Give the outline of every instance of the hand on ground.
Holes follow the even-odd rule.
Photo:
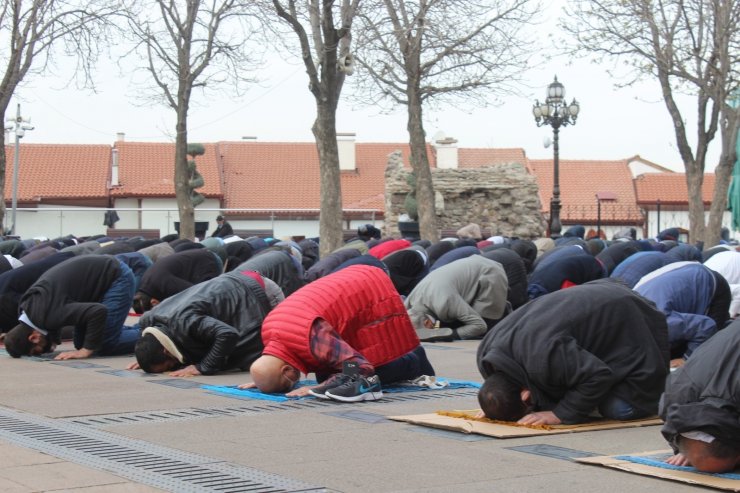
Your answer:
[[[675,358],[677,359],[672,359],[670,362],[670,367],[673,368],[679,368],[685,364],[685,360],[682,358]]]
[[[173,371],[169,373],[169,376],[178,377],[188,377],[201,375],[200,371],[194,365],[190,365],[185,367],[178,370]]]
[[[138,361],[134,361],[125,367],[126,370],[136,370],[140,369],[140,365],[139,365]]]
[[[683,454],[679,453],[665,460],[666,463],[676,466],[691,466],[687,458]]]
[[[82,359],[89,358],[95,351],[83,348],[78,350],[74,351],[63,352],[57,355],[54,359],[59,360]]]
[[[243,384],[242,384],[237,387],[240,389],[247,389],[256,388],[256,384],[252,382],[247,383]]]
[[[537,412],[526,415],[518,421],[519,424],[536,425],[554,425],[561,424],[561,420],[551,411],[540,411],[542,412]]]
[[[285,394],[287,398],[288,397],[302,397],[310,394],[309,393],[310,389],[317,387],[318,385],[314,386],[304,386],[293,390]]]

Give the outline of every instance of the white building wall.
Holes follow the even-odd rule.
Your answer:
[[[652,166],[646,164],[640,161],[631,161],[627,164],[630,169],[633,179],[642,174],[653,173],[665,173],[665,171],[656,168]]]
[[[245,229],[272,229],[275,238],[285,238],[293,236],[303,236],[310,238],[319,236],[319,220],[284,220],[278,219],[272,220],[268,219],[266,220],[228,220],[234,230]],[[366,224],[371,224],[382,230],[383,221],[363,220],[354,220],[350,222],[350,229],[356,229],[360,226]],[[344,227],[347,227],[345,222]]]
[[[658,215],[657,211],[648,211],[647,219],[648,229],[648,237],[655,237],[661,231],[671,227],[680,227],[689,230],[690,226],[689,215],[688,211],[684,211],[666,210],[665,208],[660,211],[660,224],[658,224]],[[740,233],[731,230],[731,213],[727,210],[723,215],[722,226],[729,229],[731,239],[740,239]],[[705,221],[709,221],[709,212],[705,212]],[[712,245],[705,245],[706,248]]]
[[[138,199],[133,198],[128,199],[116,199],[114,205],[120,220],[115,223],[115,228],[124,229],[139,229],[139,212],[135,211],[125,211],[120,209],[134,209],[139,207]]]
[[[52,238],[71,234],[77,236],[88,236],[105,233],[106,228],[103,224],[104,210],[89,210],[75,211],[66,209],[81,209],[77,207],[62,206],[50,204],[42,204],[37,209],[29,210],[16,210],[16,235],[25,238],[43,237]],[[11,209],[8,208],[5,222],[9,228],[12,220]]]
[[[105,234],[107,228],[103,223],[106,208],[84,208],[46,204],[32,210],[17,210],[16,234],[23,238],[44,237],[52,238],[71,234],[78,237]],[[143,199],[140,204],[138,199],[116,199],[113,207],[120,219],[114,224],[117,229],[159,229],[161,237],[175,232],[175,222],[179,220],[175,199]],[[315,237],[319,236],[319,220],[273,220],[237,220],[229,221],[234,229],[272,229],[276,238],[295,236]],[[208,222],[207,236],[216,228],[216,216],[225,211],[219,208],[219,201],[215,199],[208,199],[195,210],[195,222]],[[355,229],[364,224],[371,224],[382,230],[383,221],[363,219],[350,221],[350,229]],[[10,208],[7,212],[6,224],[10,227],[11,213]],[[122,210],[141,208],[145,210]],[[343,227],[348,227],[344,222]]]
[[[126,198],[128,199],[116,199],[115,204],[116,211],[121,219],[115,226],[120,229],[159,229],[161,237],[175,232],[175,222],[179,221],[176,198],[155,198],[137,199]],[[215,218],[220,212],[220,202],[216,199],[206,199],[195,211],[195,222],[208,222],[208,233],[216,228]],[[144,208],[143,212],[119,210],[128,208]]]

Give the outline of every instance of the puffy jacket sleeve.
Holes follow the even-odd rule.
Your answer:
[[[193,337],[200,340],[205,344],[210,345],[210,349],[198,364],[194,366],[204,375],[213,374],[225,368],[229,357],[237,343],[239,336],[235,328],[216,319],[205,315],[194,330]]]

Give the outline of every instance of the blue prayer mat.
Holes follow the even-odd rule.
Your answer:
[[[693,467],[671,465],[663,461],[672,454],[658,454],[660,455],[648,456],[633,456],[627,455],[617,456],[613,457],[616,459],[644,465],[666,469],[689,472],[706,475],[714,477],[735,480],[740,480],[740,473],[707,473],[698,471]]]
[[[288,397],[284,394],[274,393],[263,393],[256,388],[248,389],[240,389],[236,386],[224,386],[202,385],[201,388],[207,391],[241,397],[278,402],[283,402],[308,398],[315,399],[315,397],[310,395],[301,397]],[[392,393],[414,392],[434,390],[440,391],[445,390],[465,388],[480,388],[481,384],[475,382],[442,378],[437,377],[437,382],[448,382],[447,386],[440,389],[436,389],[410,384],[395,384],[381,387],[383,392]],[[295,388],[299,388],[304,386],[317,384],[316,380],[302,380],[297,383]]]

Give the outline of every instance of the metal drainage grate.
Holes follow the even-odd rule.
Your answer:
[[[311,409],[336,409],[346,405],[335,401],[315,399],[307,399],[284,402],[258,401],[254,399],[237,398],[243,402],[249,401],[249,404],[229,407],[209,408],[194,408],[176,409],[161,411],[150,411],[75,417],[63,420],[74,424],[98,427],[162,421],[187,420],[227,416],[248,415],[277,412],[286,412]],[[463,388],[438,391],[430,391],[410,392],[391,394],[387,392],[381,400],[364,402],[366,406],[397,402],[467,397],[476,397],[478,389]],[[213,394],[225,397],[233,397],[228,394]]]
[[[79,369],[102,368],[107,368],[107,366],[89,362],[83,361],[54,361],[49,364],[62,366],[72,368]]]
[[[159,446],[146,442],[127,438],[85,427],[0,408],[0,438],[17,445],[29,448],[85,466],[108,471],[128,479],[162,489],[179,493],[194,492],[219,492],[223,493],[256,492],[262,493],[328,491],[323,488],[244,466],[235,465],[204,456]]]
[[[531,454],[544,456],[564,460],[573,460],[574,458],[591,457],[596,456],[597,454],[585,451],[584,451],[545,444],[534,444],[530,445],[509,447],[504,447],[508,449]]]

